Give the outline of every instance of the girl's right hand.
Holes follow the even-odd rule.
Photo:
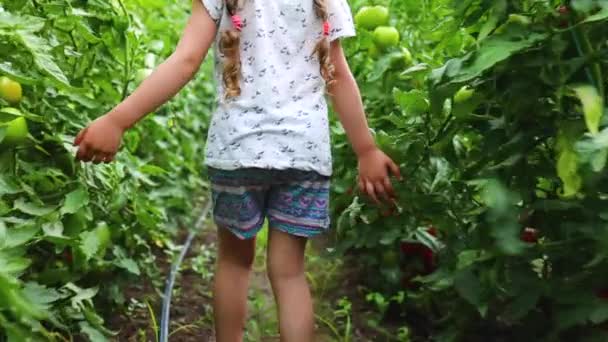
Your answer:
[[[90,161],[96,164],[104,162],[109,163],[113,160],[120,146],[123,134],[125,130],[112,116],[106,114],[92,122],[89,126],[82,130],[77,136],[74,142],[74,146],[78,146],[78,150],[76,154],[76,159],[86,162]]]

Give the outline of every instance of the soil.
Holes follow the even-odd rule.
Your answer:
[[[209,317],[211,308],[212,299],[210,295],[211,284],[202,280],[200,275],[187,268],[178,274],[175,283],[178,291],[173,293],[170,309],[169,341],[184,342],[207,342],[216,341],[213,337],[213,330],[209,323],[201,321],[201,317]],[[116,315],[109,323],[110,329],[119,332],[113,340],[121,342],[151,342],[157,340],[153,321],[148,307],[138,306],[132,312]],[[161,297],[165,284],[160,288],[155,288],[149,279],[143,279],[143,285],[135,284],[124,289],[124,295],[127,301],[148,302],[156,315],[156,324],[160,324],[159,320],[162,303]],[[193,241],[190,249],[184,259],[184,263],[194,256],[195,251],[200,250],[201,244],[210,244],[214,237],[211,233],[196,237]],[[166,279],[169,274],[171,265],[167,255],[161,251],[156,251],[156,255],[162,279]],[[180,235],[176,241],[185,241],[186,233]]]
[[[203,280],[201,275],[193,271],[189,263],[201,249],[201,246],[210,246],[215,244],[216,236],[212,229],[207,229],[196,237],[184,260],[184,265],[176,280],[174,293],[172,298],[170,315],[169,342],[214,342],[212,315],[211,281]],[[128,286],[123,290],[127,302],[148,303],[151,307],[141,304],[126,313],[115,314],[108,322],[110,329],[119,333],[113,340],[120,342],[152,342],[157,340],[153,325],[160,324],[158,319],[161,308],[161,294],[164,288],[164,284],[159,288],[155,287],[149,279],[143,279],[139,283]],[[368,303],[366,303],[360,284],[360,279],[355,267],[345,267],[336,277],[323,294],[313,293],[316,302],[336,303],[339,298],[348,297],[352,304],[352,327],[351,341],[396,341],[390,335],[368,327],[366,323]],[[267,299],[266,307],[273,309],[272,291],[264,270],[255,268],[251,285]],[[160,250],[155,253],[161,273],[161,279],[166,279],[171,267],[168,255]],[[336,341],[329,329],[319,324],[316,341],[321,342]],[[278,335],[262,337],[261,341],[279,341]],[[321,249],[327,242],[316,240],[312,248]],[[186,241],[186,232],[177,238],[176,242]],[[156,324],[151,317],[150,308],[156,315]],[[267,310],[267,315],[274,314],[274,310]]]

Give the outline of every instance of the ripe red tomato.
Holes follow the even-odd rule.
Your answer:
[[[421,250],[421,246],[423,246],[419,243],[409,242],[402,242],[401,245],[401,249],[402,253],[406,256],[414,256],[419,254]]]
[[[538,237],[539,233],[537,229],[526,227],[522,232],[520,238],[523,241],[529,243],[537,243],[538,241]]]

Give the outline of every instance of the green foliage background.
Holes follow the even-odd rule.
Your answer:
[[[402,44],[412,52],[414,63],[402,66],[403,52],[397,47],[378,58],[367,52],[371,44],[371,34],[359,31],[359,38],[348,45],[349,60],[365,95],[370,121],[380,145],[401,164],[406,181],[398,184],[398,210],[376,208],[357,196],[353,202],[346,195],[355,181],[354,160],[337,125],[334,134],[337,160],[335,208],[341,214],[336,220],[340,250],[353,252],[358,263],[365,266],[369,288],[391,303],[386,318],[405,312],[399,320],[409,322],[422,340],[453,341],[506,341],[605,340],[607,335],[600,325],[608,319],[608,304],[597,295],[608,285],[606,255],[608,244],[608,223],[605,216],[606,192],[606,112],[607,37],[608,3],[601,1],[466,0],[460,1],[374,1],[391,7],[392,23],[402,32]],[[418,242],[434,252],[438,268],[427,277],[420,269],[412,275],[418,260],[407,254],[409,244]],[[461,103],[451,98],[463,85],[475,90],[474,95]],[[525,228],[532,228],[540,238],[535,244],[521,240]],[[431,226],[438,230],[438,238],[428,233]],[[354,1],[356,9],[371,2]]]
[[[179,227],[187,225],[198,196],[205,190],[202,153],[210,108],[214,99],[213,84],[204,76],[192,83],[174,100],[127,134],[117,162],[106,166],[83,165],[74,161],[73,137],[89,122],[113,107],[136,86],[134,78],[138,69],[155,66],[172,52],[190,10],[190,3],[148,0],[134,1],[31,1],[9,0],[0,7],[0,72],[22,83],[24,90],[24,99],[17,108],[28,120],[31,136],[27,144],[20,146],[1,145],[0,152],[0,326],[9,341],[25,341],[26,337],[54,341],[80,332],[96,342],[112,335],[104,327],[102,316],[111,308],[123,303],[121,285],[144,274],[155,275],[154,252],[165,247]],[[2,102],[0,112],[9,120],[15,111]],[[201,74],[210,75],[211,63],[201,66]]]

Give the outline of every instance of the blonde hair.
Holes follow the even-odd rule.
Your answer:
[[[313,54],[316,53],[320,64],[320,71],[323,78],[328,85],[334,82],[334,77],[335,69],[330,57],[330,41],[328,36],[329,32],[324,32],[321,39],[317,44],[314,50]],[[328,25],[329,17],[327,9],[326,0],[314,0],[314,9],[317,17],[321,19],[323,23]]]
[[[226,91],[226,97],[230,98],[240,96],[241,92],[240,81],[241,68],[240,51],[240,31],[233,27],[234,28],[222,32],[219,44],[219,48],[221,53],[225,58],[223,74],[223,80]],[[237,15],[238,5],[238,0],[226,0],[225,4],[228,13],[230,17]]]
[[[241,76],[240,35],[240,28],[234,27],[223,32],[222,31],[219,46],[220,52],[224,57],[223,81],[227,98],[233,98],[241,95],[241,88],[240,84]],[[313,54],[317,55],[320,65],[320,72],[322,77],[328,85],[334,82],[334,77],[335,69],[330,57],[330,44],[328,32],[323,32],[322,37],[313,50]],[[314,0],[314,12],[324,25],[328,23],[329,17],[327,9],[326,0]],[[231,18],[238,15],[239,0],[224,0],[228,14]]]

